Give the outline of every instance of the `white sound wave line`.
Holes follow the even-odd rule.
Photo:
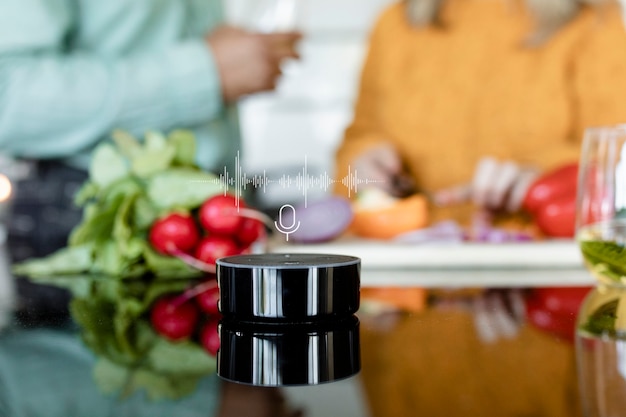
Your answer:
[[[226,166],[218,178],[210,181],[212,183],[218,185],[225,195],[230,191],[235,196],[237,209],[240,209],[240,202],[245,192],[250,186],[254,189],[261,189],[266,194],[268,184],[277,184],[284,189],[290,188],[293,186],[300,190],[304,198],[304,206],[307,207],[308,203],[308,194],[311,189],[316,188],[327,192],[332,185],[340,183],[348,189],[348,197],[358,193],[360,185],[378,183],[382,181],[358,177],[358,172],[350,166],[348,166],[348,174],[340,180],[333,179],[326,171],[316,176],[309,175],[308,156],[304,156],[304,164],[301,171],[294,177],[284,174],[280,178],[273,180],[268,177],[265,170],[260,174],[249,177],[242,167],[239,152],[236,153],[235,160],[235,170],[234,175],[230,174]]]

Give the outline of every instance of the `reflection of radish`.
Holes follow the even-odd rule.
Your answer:
[[[152,246],[158,251],[164,254],[169,254],[172,247],[184,252],[191,250],[195,247],[199,239],[199,234],[194,221],[191,216],[174,213],[157,220],[153,225],[150,231],[149,240]]]
[[[233,240],[224,236],[207,236],[201,240],[196,249],[195,254],[195,258],[207,264],[215,264],[216,260],[222,257],[236,255],[242,252],[241,250]]]
[[[198,308],[192,302],[176,303],[177,296],[165,296],[156,301],[151,310],[151,322],[155,330],[161,335],[171,340],[179,340],[187,338],[192,335],[198,322],[199,314]]]
[[[218,328],[219,323],[219,319],[212,319],[205,324],[201,331],[200,336],[200,341],[205,350],[210,354],[214,356],[216,355],[219,349],[220,345],[220,340]]]
[[[215,286],[211,287],[204,291],[198,294],[195,298],[198,305],[203,312],[209,315],[215,315],[219,314],[218,304],[219,298],[219,290],[216,283]]]
[[[217,195],[210,198],[201,205],[199,212],[199,220],[204,229],[211,233],[223,235],[236,235],[243,222],[244,218],[237,212],[236,197],[229,194],[227,195]],[[239,206],[245,207],[242,201]]]

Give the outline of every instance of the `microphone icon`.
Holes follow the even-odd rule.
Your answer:
[[[285,204],[280,208],[278,217],[278,221],[274,222],[277,230],[281,233],[285,234],[286,238],[286,241],[289,241],[289,235],[297,231],[300,226],[300,221],[296,221],[296,211],[294,207],[289,204]],[[288,208],[293,213],[292,216],[291,225],[287,226],[283,225],[283,211]],[[287,216],[291,216],[288,213]]]

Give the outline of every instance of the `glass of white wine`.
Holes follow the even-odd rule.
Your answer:
[[[580,159],[577,204],[577,238],[586,266],[598,283],[584,301],[578,316],[576,342],[578,369],[583,410],[586,417],[609,417],[626,416],[626,126],[587,128],[583,141]]]

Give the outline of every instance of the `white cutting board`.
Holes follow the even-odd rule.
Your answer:
[[[545,286],[592,285],[594,281],[590,274],[585,270],[579,248],[573,240],[556,240],[535,242],[487,243],[445,243],[411,244],[350,238],[346,238],[322,244],[292,244],[284,241],[272,244],[271,251],[283,253],[323,253],[349,255],[362,258],[362,286],[422,286],[437,287],[458,286],[462,287],[485,286],[507,287],[512,286]]]

